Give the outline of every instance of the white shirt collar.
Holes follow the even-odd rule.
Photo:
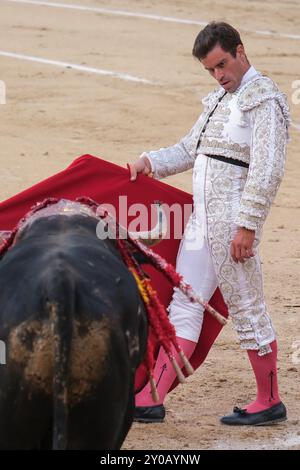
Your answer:
[[[250,67],[244,75],[239,86],[238,87],[232,94],[235,95],[240,91],[241,87],[247,83],[247,82],[255,76],[261,74],[252,66],[250,66]]]
[[[250,67],[244,75],[240,84],[239,89],[242,86],[256,75],[259,73],[253,66],[250,66]]]

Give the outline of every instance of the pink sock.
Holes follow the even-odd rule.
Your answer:
[[[176,376],[176,373],[167,355],[162,347],[161,347],[158,355],[153,374],[159,396],[159,402],[154,402],[151,395],[151,389],[149,381],[146,385],[135,397],[135,406],[155,406],[163,403],[164,399]],[[178,344],[184,352],[187,358],[190,358],[197,344],[192,341],[177,337],[176,337]],[[180,367],[183,365],[182,361],[174,347],[172,352]]]
[[[271,407],[279,403],[280,399],[278,391],[277,374],[277,343],[275,339],[270,345],[272,350],[272,352],[262,356],[259,356],[257,350],[248,350],[247,352],[256,378],[257,388],[257,395],[256,400],[245,407],[248,413],[255,413]]]

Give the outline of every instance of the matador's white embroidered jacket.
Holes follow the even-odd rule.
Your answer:
[[[190,132],[174,146],[144,153],[150,160],[154,177],[160,179],[192,168],[198,154],[217,155],[240,160],[249,164],[249,170],[241,198],[239,211],[235,221],[236,225],[250,229],[260,231],[266,218],[283,176],[285,160],[285,149],[287,137],[287,129],[290,122],[289,110],[285,96],[271,79],[258,73],[252,66],[250,74],[251,78],[233,93],[226,93],[222,87],[216,89],[203,99],[204,110]],[[206,120],[216,106],[214,113]]]

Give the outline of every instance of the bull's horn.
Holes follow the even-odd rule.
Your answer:
[[[158,221],[156,225],[152,230],[148,231],[133,232],[129,232],[130,238],[136,239],[140,241],[147,246],[153,246],[157,244],[165,237],[167,233],[168,227],[167,219],[163,210],[160,202],[154,202],[157,210],[157,219]]]

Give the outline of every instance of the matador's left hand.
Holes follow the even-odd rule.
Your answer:
[[[253,251],[253,245],[255,237],[255,230],[249,230],[243,227],[240,227],[237,232],[234,239],[231,244],[231,255],[234,261],[244,263],[248,259],[256,255]]]

